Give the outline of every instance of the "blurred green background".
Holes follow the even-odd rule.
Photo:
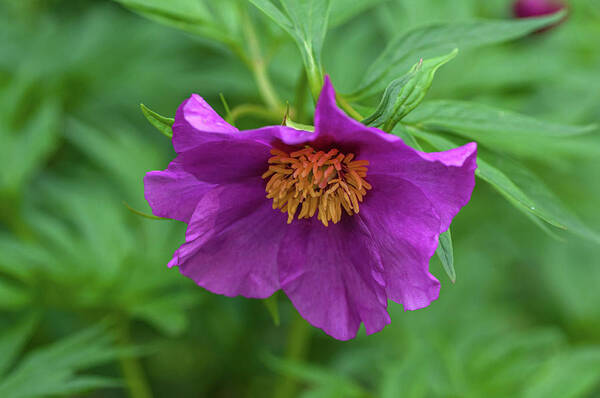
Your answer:
[[[600,245],[574,235],[561,234],[558,240],[538,227],[480,179],[470,203],[452,223],[457,281],[452,285],[436,257],[430,267],[443,284],[440,298],[427,309],[404,313],[401,305],[390,303],[392,323],[379,333],[340,343],[302,321],[284,295],[278,295],[279,326],[261,301],[212,295],[166,266],[175,248],[184,240],[185,225],[172,221],[154,221],[132,214],[123,203],[149,214],[141,180],[146,171],[164,169],[174,154],[170,142],[150,126],[138,108],[141,102],[170,117],[183,99],[196,91],[222,114],[221,92],[231,108],[262,102],[252,72],[222,43],[153,21],[110,1],[4,0],[0,2],[0,358],[0,397],[74,396],[101,397],[388,397],[600,397]],[[555,29],[508,43],[465,51],[439,71],[427,98],[462,99],[505,108],[547,120],[573,124],[600,123],[600,1],[572,0],[568,21]],[[438,21],[466,21],[476,18],[511,18],[510,0],[335,0],[323,55],[325,69],[340,92],[350,92],[391,37],[414,27]],[[590,228],[600,230],[600,139],[596,133],[566,155],[549,151],[523,160]],[[303,65],[294,43],[254,7],[241,0],[211,2],[216,23],[235,38],[242,34],[235,18],[241,8],[254,21],[269,64],[268,72],[282,102],[304,98],[304,122],[310,122],[311,94],[296,92]],[[238,127],[253,127],[276,122],[280,114],[239,114]]]

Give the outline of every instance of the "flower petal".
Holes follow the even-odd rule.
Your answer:
[[[413,184],[398,177],[385,175],[376,175],[368,178],[373,188],[368,193],[357,216],[364,220],[372,235],[379,252],[382,263],[388,298],[404,305],[405,310],[413,310],[426,307],[439,296],[440,285],[436,278],[429,273],[429,261],[436,249],[438,242],[440,220],[432,204],[419,188]]]
[[[364,157],[370,161],[368,181],[375,174],[381,174],[394,175],[412,183],[420,189],[434,206],[441,220],[439,233],[446,231],[455,215],[468,203],[475,185],[475,176],[477,147],[474,142],[445,152],[427,153],[416,151],[399,141],[391,144],[385,149],[363,153]]]
[[[336,95],[334,89],[328,76],[326,76],[323,88],[321,92],[316,106],[314,119],[315,125],[315,133],[319,135],[318,142],[324,146],[333,143],[340,145],[345,149],[357,153],[372,145],[381,146],[389,142],[394,142],[399,140],[399,138],[375,128],[368,127],[356,120],[346,115],[336,104]]]
[[[296,220],[290,225],[281,245],[278,257],[281,286],[301,315],[314,326],[320,328],[333,337],[340,340],[347,340],[355,337],[361,322],[365,324],[367,334],[375,333],[391,322],[386,310],[387,304],[378,256],[369,233],[359,218],[345,218],[339,223],[325,227],[317,220]]]
[[[215,185],[200,181],[196,177],[182,169],[180,164],[174,160],[165,171],[154,171],[148,172],[144,178],[144,183],[145,197],[151,207],[153,214],[157,216],[175,219],[183,222],[188,223],[198,203],[205,193],[214,187]]]
[[[271,146],[279,147],[280,146],[296,146],[302,144],[311,142],[317,138],[317,135],[313,132],[302,130],[298,130],[290,127],[282,126],[269,126],[258,129],[242,131],[235,136],[245,139],[252,140]]]
[[[270,202],[265,197],[264,186],[251,179],[245,182],[218,186],[207,192],[199,203],[192,217],[186,233],[186,242],[175,253],[168,267],[179,266],[180,272],[211,292],[228,296],[240,295],[252,298],[266,298],[279,289],[278,269],[276,259],[280,241],[287,226],[286,216],[273,210]]]
[[[369,160],[369,176],[375,174],[391,174],[399,176],[417,186],[433,204],[441,219],[440,233],[448,229],[453,218],[470,199],[475,184],[476,154],[477,147],[474,142],[449,151],[434,153],[426,153],[418,151],[408,146],[399,138],[375,128],[368,127],[349,117],[336,106],[335,92],[327,76],[315,113],[315,129],[320,135],[319,140],[334,142],[355,153],[359,159]]]
[[[228,123],[216,113],[204,99],[195,93],[180,105],[176,113],[175,120],[173,127],[173,145],[176,152],[179,153],[191,149],[204,142],[216,139],[220,139],[232,133],[236,133],[238,129]]]
[[[192,149],[179,154],[175,161],[180,163],[183,169],[201,181],[214,184],[225,184],[253,178],[262,186],[261,176],[268,168],[268,161],[271,147],[253,140],[237,139],[231,139],[206,142],[201,144]]]

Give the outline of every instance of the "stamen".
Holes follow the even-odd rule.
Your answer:
[[[335,224],[340,221],[342,214],[342,209],[350,216],[359,212],[359,203],[363,201],[366,191],[373,187],[366,181],[368,160],[354,160],[355,155],[351,153],[345,154],[334,148],[327,152],[314,150],[310,145],[300,150],[289,153],[276,149],[271,150],[272,157],[268,160],[269,168],[261,177],[268,180],[266,186],[267,198],[273,199],[273,209],[279,209],[284,213],[288,213],[288,224],[292,222],[296,215],[298,219],[309,218],[315,216],[327,227],[330,220]]]

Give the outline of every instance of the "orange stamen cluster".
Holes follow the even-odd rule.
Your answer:
[[[330,220],[335,224],[340,221],[343,208],[348,215],[359,213],[359,204],[362,200],[371,186],[365,179],[369,162],[365,160],[354,160],[354,154],[344,154],[333,148],[327,152],[317,151],[308,145],[304,149],[289,153],[275,149],[271,150],[272,157],[268,160],[269,168],[262,176],[263,180],[269,178],[266,188],[267,198],[273,199],[273,209],[279,209],[288,213],[288,224],[292,222],[299,208],[298,219],[313,217],[317,211],[319,220],[327,227]]]

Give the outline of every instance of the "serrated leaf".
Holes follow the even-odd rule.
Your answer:
[[[172,126],[174,122],[174,118],[165,117],[151,110],[143,104],[140,104],[140,107],[144,115],[149,122],[160,132],[168,138],[172,138],[173,135]]]
[[[600,243],[600,235],[583,224],[571,211],[564,207],[562,203],[545,185],[541,180],[523,166],[513,161],[505,160],[491,154],[479,151],[477,161],[478,167],[475,173],[478,177],[489,183],[519,209],[530,213],[550,224],[558,228],[564,229],[593,241]],[[439,150],[447,150],[457,147],[454,143],[440,136],[417,129],[410,128],[411,133],[424,140]]]
[[[439,243],[437,248],[436,253],[442,264],[445,271],[452,282],[452,283],[456,283],[456,273],[454,268],[454,264],[453,247],[450,229],[445,232],[439,236]]]
[[[457,56],[458,49],[455,49],[447,55],[423,61],[422,60],[413,66],[409,72],[403,76],[391,82],[386,89],[381,100],[374,113],[362,121],[365,125],[378,126],[384,125],[384,131],[391,131],[400,120],[414,109],[421,103],[431,86],[436,71],[442,66]]]
[[[550,16],[517,20],[487,20],[460,23],[442,24],[420,27],[400,35],[391,41],[367,71],[365,77],[358,90],[350,95],[353,100],[370,96],[383,90],[387,81],[393,76],[398,75],[420,58],[428,58],[442,55],[456,48],[463,50],[507,41],[522,37],[559,21],[566,15],[563,11]]]

